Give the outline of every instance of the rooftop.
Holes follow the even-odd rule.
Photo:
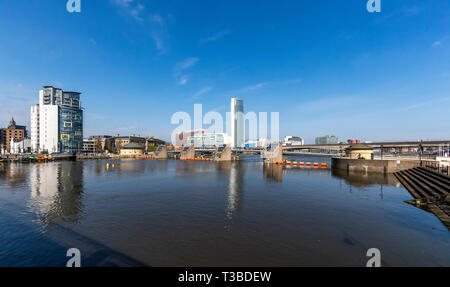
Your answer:
[[[140,144],[132,142],[133,143],[130,143],[126,145],[122,146],[122,149],[144,149],[144,146]]]

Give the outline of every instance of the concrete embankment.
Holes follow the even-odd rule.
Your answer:
[[[332,169],[339,169],[360,172],[383,173],[392,173],[413,168],[420,166],[420,160],[366,160],[360,159],[338,158],[332,158]]]
[[[396,172],[395,175],[402,184],[410,193],[414,198],[414,200],[406,201],[409,203],[423,209],[434,213],[450,231],[450,177],[432,171],[425,168],[420,167],[412,169]]]

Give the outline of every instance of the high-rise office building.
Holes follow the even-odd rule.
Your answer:
[[[39,104],[31,107],[31,139],[32,151],[41,153],[45,152],[52,153],[58,152],[65,153],[74,153],[81,152],[83,147],[83,111],[81,107],[80,97],[80,93],[76,92],[68,92],[61,89],[50,86],[44,86],[44,89],[39,92]]]
[[[244,108],[243,99],[233,98],[231,100],[231,136],[232,140],[231,142],[233,148],[241,148],[245,146],[245,142],[244,119],[245,121],[244,112]]]

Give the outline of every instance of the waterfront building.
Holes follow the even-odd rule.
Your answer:
[[[81,93],[65,91],[61,89],[50,86],[44,86],[44,89],[39,92],[39,104],[31,107],[31,142],[33,152],[40,153],[77,153],[82,151],[83,145],[83,111],[81,106],[80,97]]]
[[[256,141],[252,141],[250,140],[245,143],[245,147],[248,148],[262,148],[266,146],[269,142],[268,140],[264,139],[260,139]]]
[[[201,135],[206,133],[207,132],[203,129],[198,129],[200,130],[185,131],[177,133],[176,133],[175,137],[175,141],[174,145],[177,147],[180,147],[188,145],[188,138],[193,136],[196,135]]]
[[[95,139],[84,139],[83,142],[83,153],[88,154],[92,154],[96,153],[96,147],[95,149],[96,141]]]
[[[166,142],[162,140],[158,139],[154,137],[146,137],[145,147],[145,151],[153,151],[158,148],[158,147],[162,145],[166,145]]]
[[[189,136],[187,140],[187,145],[193,145],[197,148],[213,148],[225,145],[230,145],[231,143],[231,139],[228,134],[224,133],[213,133],[209,134],[203,133],[205,134],[196,134],[192,136]]]
[[[132,134],[131,136],[123,136],[117,135],[117,136],[110,139],[112,141],[111,144],[107,144],[112,148],[108,151],[110,152],[117,153],[121,153],[121,151],[122,147],[128,144],[132,143],[136,143],[143,146],[145,151],[155,151],[158,146],[167,144],[165,142],[165,141],[152,137],[142,137],[139,135]]]
[[[23,141],[27,136],[26,126],[18,126],[14,120],[14,118],[13,117],[9,123],[8,128],[4,128],[0,130],[0,147],[3,151],[4,153],[7,152],[11,153],[11,144],[12,140]]]
[[[113,138],[114,144],[114,151],[119,152],[120,152],[121,148],[126,145],[132,143],[136,143],[140,144],[144,146],[145,144],[145,138],[141,137],[139,136],[141,135],[135,136],[137,135],[133,134],[130,136],[121,136],[118,134],[117,136]]]
[[[294,136],[286,136],[284,139],[284,145],[287,146],[300,146],[304,145],[304,139],[300,137]]]
[[[123,156],[130,156],[143,155],[144,153],[145,145],[140,144],[135,142],[131,142],[131,143],[125,145],[121,147],[120,151],[120,155]]]
[[[338,137],[334,136],[331,136],[328,135],[324,136],[316,137],[315,142],[315,143],[319,145],[332,144],[338,144]]]
[[[97,153],[107,153],[111,152],[111,153],[115,152],[114,145],[113,137],[108,135],[98,135],[94,136],[90,136],[88,140],[86,141],[89,141],[93,143],[94,147],[94,152]],[[89,149],[89,143],[86,143],[86,148]]]
[[[374,148],[368,145],[362,144],[354,144],[346,149],[345,152],[346,152],[346,156],[351,159],[360,159],[369,160],[373,159]]]
[[[19,140],[12,138],[11,137],[10,148],[10,153],[13,154],[20,154],[31,153],[31,139],[26,139]]]
[[[245,128],[244,104],[242,99],[232,98],[231,101],[231,136],[232,140],[231,143],[233,148],[241,148],[245,146],[245,135],[244,126]]]

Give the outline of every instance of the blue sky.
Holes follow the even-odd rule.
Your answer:
[[[193,104],[202,103],[204,111],[218,111],[224,115],[229,109],[230,97],[244,98],[246,112],[280,112],[280,135],[298,135],[313,143],[315,136],[333,134],[341,139],[386,140],[450,139],[450,2],[438,0],[382,0],[382,13],[367,13],[366,0],[316,1],[197,0],[193,1],[81,0],[83,12],[70,14],[66,10],[65,0],[16,0],[0,2],[0,126],[6,126],[12,114],[19,124],[29,125],[29,107],[38,102],[38,91],[44,85],[53,85],[68,90],[81,91],[85,113],[85,136],[96,134],[130,134],[153,135],[167,140],[175,126],[170,124],[171,115],[179,110],[193,114]]]

